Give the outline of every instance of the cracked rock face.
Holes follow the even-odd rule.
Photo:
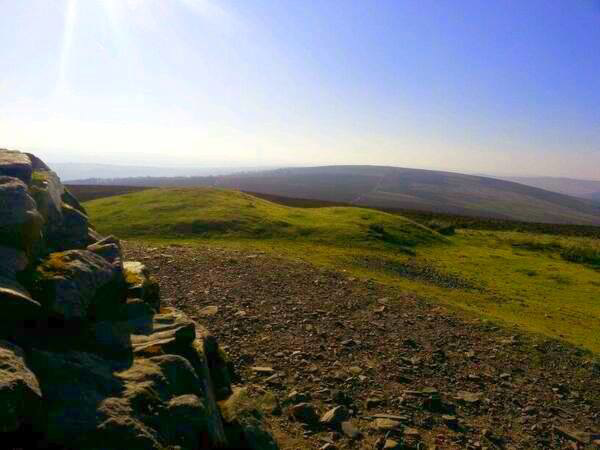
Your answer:
[[[13,151],[0,150],[0,406],[0,440],[17,437],[22,447],[144,449],[253,447],[252,442],[240,441],[238,433],[233,440],[216,401],[228,399],[232,391],[226,361],[213,336],[183,313],[173,308],[161,308],[159,286],[143,264],[133,261],[124,261],[119,240],[113,236],[103,237],[90,227],[85,210],[61,183],[57,175],[36,156]],[[265,440],[275,445],[268,433],[263,432]]]

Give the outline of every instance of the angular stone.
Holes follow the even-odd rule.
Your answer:
[[[454,398],[458,401],[468,404],[476,404],[480,402],[482,400],[483,394],[478,392],[459,391]]]
[[[12,432],[24,425],[31,425],[39,419],[40,408],[42,403],[42,396],[38,380],[25,363],[23,351],[15,345],[6,341],[0,341],[0,406],[0,432]]]
[[[27,154],[16,151],[12,151],[4,149],[0,149],[0,176],[5,176],[14,177],[19,179],[26,184],[30,183],[32,172],[32,164],[30,159]]]
[[[260,418],[264,411],[263,403],[268,403],[267,394],[263,395],[258,398],[250,396],[247,389],[243,388],[236,388],[227,400],[220,402],[220,408],[223,418],[227,425],[228,441],[229,448],[241,448],[255,450],[277,450],[278,446],[270,434],[265,431],[264,423],[261,422]]]
[[[88,225],[87,235],[87,239],[89,243],[88,245],[90,245],[94,243],[96,243],[102,240],[102,236],[95,230]]]
[[[406,416],[389,414],[381,413],[379,414],[374,414],[372,417],[375,419],[381,418],[382,419],[387,419],[399,422],[405,422],[409,420],[410,419]]]
[[[62,227],[62,214],[61,209],[62,201],[61,197],[64,191],[64,188],[58,177],[54,172],[47,170],[35,170],[33,174],[30,190],[32,196],[36,202],[38,210],[45,220],[45,234],[52,240]]]
[[[450,415],[444,415],[443,414],[442,419],[446,424],[448,427],[452,428],[456,428],[458,425],[458,420],[456,416]]]
[[[120,249],[121,249],[121,243],[119,239],[112,235],[110,235],[93,242],[96,244],[101,246],[104,245],[114,244],[115,245]]]
[[[37,301],[33,300],[24,287],[20,285],[17,281],[6,278],[0,277],[0,321],[5,321],[12,325],[18,324],[25,320],[30,320],[39,317],[41,313],[41,305]]]
[[[287,402],[296,403],[301,403],[309,401],[311,398],[310,394],[306,393],[299,392],[295,390],[291,391],[293,392],[290,392],[286,399]]]
[[[206,337],[202,340],[205,344],[205,354],[207,354],[208,363],[214,390],[216,397],[220,400],[226,398],[231,392],[231,381],[234,373],[233,366],[231,362],[220,349],[219,349],[211,355],[211,353],[206,353]]]
[[[275,373],[274,369],[270,367],[260,366],[256,366],[251,368],[252,371],[258,374],[265,375],[271,375]]]
[[[402,447],[401,443],[393,439],[386,439],[384,443],[383,448],[385,450],[398,450],[402,449]]]
[[[215,367],[219,367],[220,360],[215,361],[215,353],[220,354],[218,346],[215,351],[215,346],[207,336],[210,335],[202,327],[198,327],[196,333],[198,337],[194,342],[191,350],[187,355],[188,359],[194,367],[200,378],[205,396],[205,404],[209,411],[212,418],[209,427],[211,431],[211,439],[215,442],[225,442],[225,434],[222,422],[221,422],[217,405],[217,401],[226,399],[231,395],[232,391],[230,379],[220,376],[219,370],[215,371]]]
[[[36,204],[32,197],[28,194],[27,186],[21,181],[15,178],[5,177],[0,176],[0,244],[10,247],[15,247],[30,252],[41,238],[41,232],[43,220],[36,208]]]
[[[320,423],[324,425],[329,426],[335,427],[345,421],[349,418],[349,411],[345,406],[341,405],[334,408],[326,412],[320,419]]]
[[[218,306],[207,306],[198,311],[198,316],[201,317],[211,317],[217,314],[218,310],[219,310]]]
[[[371,409],[376,407],[380,405],[382,403],[382,399],[373,397],[369,397],[371,398],[367,398],[366,403],[365,402],[366,406],[367,409]]]
[[[28,266],[28,257],[24,251],[12,247],[0,246],[0,274],[5,277],[14,279],[16,277],[17,273],[22,271]]]
[[[93,351],[101,356],[119,358],[130,354],[133,350],[133,346],[131,338],[131,329],[130,325],[127,321],[117,322],[110,320],[105,320],[98,322],[92,323],[89,329],[89,333],[88,340]],[[149,315],[147,320],[151,320]]]
[[[180,444],[187,448],[197,448],[197,440],[205,436],[208,440],[201,444],[217,447],[223,444],[223,435],[218,443],[212,439],[220,421],[217,410],[206,407],[202,381],[191,363],[180,355],[164,355],[147,358],[137,358],[124,368],[122,363],[101,358],[92,354],[80,352],[56,353],[33,351],[32,364],[39,377],[48,407],[45,434],[51,443],[76,448],[98,448],[98,442],[102,442],[103,448],[146,448],[153,449],[172,448]]]
[[[76,248],[83,249],[89,244],[88,231],[88,219],[86,215],[74,208],[64,203],[61,206],[61,210],[63,218],[61,234],[59,238],[62,239],[62,249]]]
[[[61,197],[61,198],[63,202],[64,203],[77,210],[83,214],[87,216],[87,213],[85,209],[80,203],[74,195],[66,188],[64,188],[64,191]]]
[[[31,163],[32,170],[45,170],[43,171],[50,170],[50,169],[43,161],[36,156],[30,153],[23,153],[28,156]]]
[[[318,417],[314,406],[308,403],[300,403],[292,407],[290,411],[291,416],[296,420],[303,423],[310,424],[318,422]]]
[[[186,394],[171,399],[168,404],[166,414],[169,420],[169,426],[164,427],[168,432],[170,436],[169,441],[184,448],[200,448],[200,435],[199,430],[207,430],[209,419],[209,413],[202,399],[193,394]]]
[[[420,436],[420,434],[418,430],[414,428],[407,427],[403,429],[403,434],[405,437],[409,437],[414,439],[418,439]]]
[[[38,291],[34,293],[34,298],[40,302],[50,315],[66,320],[81,320],[113,314],[120,304],[124,303],[124,291],[122,274],[104,259],[94,253],[84,250],[71,250],[61,253],[52,253],[37,270],[36,275],[38,279]]]
[[[142,263],[135,261],[127,261],[123,263],[123,271],[128,291],[128,298],[140,298],[147,303],[157,311],[160,309],[160,289],[158,284],[150,275],[148,270]]]
[[[371,428],[378,431],[383,431],[383,432],[400,429],[403,426],[400,422],[389,419],[381,418],[377,418],[370,424]]]
[[[129,320],[139,318],[145,316],[152,316],[155,312],[153,308],[141,299],[127,299],[125,304],[121,306],[119,316],[123,320]]]
[[[128,325],[131,336],[131,342],[134,353],[142,355],[159,355],[177,351],[186,348],[190,348],[196,337],[196,324],[184,314],[177,311],[171,308],[166,308],[161,314],[157,314],[152,317],[142,317],[129,322]]]
[[[76,248],[84,248],[89,243],[88,236],[88,220],[84,210],[72,196],[67,195],[65,189],[58,176],[52,171],[36,164],[41,168],[34,170],[30,187],[30,191],[37,204],[38,210],[44,219],[44,234],[50,251],[59,251]],[[67,198],[67,202],[63,202],[63,198]]]
[[[102,257],[110,263],[117,266],[122,267],[122,256],[121,249],[115,244],[104,244],[96,243],[88,246],[87,250],[92,252]]]
[[[159,309],[158,287],[140,263],[131,264],[128,269],[143,280],[126,285],[119,241],[112,237],[103,239],[89,225],[84,209],[43,162],[31,154],[31,179],[28,186],[16,177],[0,177],[0,319],[1,334],[26,345],[28,370],[20,350],[0,341],[0,432],[20,433],[19,447],[29,447],[24,431],[33,430],[34,447],[97,449],[101,448],[153,449],[174,448],[235,448],[237,436],[243,436],[239,448],[276,449],[276,444],[255,413],[227,425],[233,436],[227,436],[216,401],[230,398],[232,365],[213,336],[182,313],[170,308]],[[281,411],[272,395],[269,412]],[[31,319],[34,327],[30,329],[18,319]],[[34,263],[32,273],[24,273],[27,266]],[[17,282],[17,277],[27,283],[27,290]]]
[[[354,424],[352,421],[346,421],[341,423],[341,427],[342,433],[350,439],[353,440],[358,439],[363,436],[362,435],[362,434]]]

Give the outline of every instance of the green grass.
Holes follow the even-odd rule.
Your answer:
[[[447,237],[400,216],[372,210],[351,207],[297,208],[277,204],[235,191],[199,188],[195,189],[157,189],[91,201],[85,204],[93,222],[101,233],[158,244],[211,245],[229,248],[266,251],[292,259],[301,259],[320,266],[345,271],[354,276],[372,279],[460,311],[550,337],[562,339],[600,354],[600,274],[594,262],[600,245],[595,239],[516,232],[461,230]]]
[[[220,189],[199,188],[187,189],[174,188],[170,189],[154,189],[91,201],[85,205],[99,230],[130,238],[179,239],[229,239],[251,240],[278,239],[334,245],[373,246],[395,250],[408,249],[418,244],[444,241],[442,236],[423,226],[404,218],[373,210],[349,207],[338,207],[314,209],[290,208],[235,191]]]

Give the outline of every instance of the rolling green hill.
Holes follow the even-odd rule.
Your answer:
[[[504,180],[448,172],[381,166],[332,166],[282,169],[211,177],[131,178],[105,180],[107,184],[146,186],[208,186],[230,188],[265,194],[348,203],[353,205],[388,209],[407,209],[472,216],[548,223],[567,224],[600,225],[600,204],[589,199],[579,198]],[[97,184],[100,180],[89,180],[88,184]]]
[[[228,239],[271,239],[296,240],[335,245],[381,246],[392,248],[409,248],[419,244],[443,241],[443,237],[427,228],[402,217],[374,210],[350,207],[334,207],[313,209],[293,208],[271,202],[246,194],[231,190],[207,188],[172,188],[168,189],[153,189],[95,200],[86,204],[98,228],[122,237],[140,237],[162,239],[179,238]]]
[[[100,232],[156,245],[207,245],[253,252],[261,251],[293,259],[301,259],[321,267],[344,271],[357,277],[372,279],[428,301],[442,304],[461,313],[512,325],[553,338],[562,339],[600,353],[600,305],[597,300],[600,287],[600,245],[595,238],[545,235],[533,232],[474,230],[460,230],[454,236],[443,236],[403,217],[374,210],[351,207],[299,208],[278,204],[236,191],[207,188],[171,188],[146,190],[86,202],[85,206]]]

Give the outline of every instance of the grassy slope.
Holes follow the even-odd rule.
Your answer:
[[[200,188],[151,190],[87,202],[86,206],[99,231],[158,243],[215,244],[221,246],[268,251],[293,258],[301,258],[320,265],[345,270],[356,276],[372,278],[431,300],[552,337],[561,338],[600,353],[600,306],[598,299],[600,276],[596,269],[562,260],[558,249],[573,246],[600,246],[591,239],[546,236],[532,233],[467,231],[446,239],[402,217],[366,209],[338,207],[313,209],[291,208],[232,191]],[[416,248],[417,256],[410,256],[410,248]],[[428,269],[414,271],[414,267]]]
[[[119,236],[166,239],[198,237],[208,239],[275,239],[296,240],[329,245],[340,245],[375,246],[397,250],[429,242],[444,241],[442,237],[423,226],[404,218],[373,210],[349,207],[339,207],[312,209],[291,208],[231,190],[204,188],[152,189],[120,196],[100,199],[86,204],[94,222],[101,231],[109,231]],[[383,226],[384,233],[380,232],[371,225]]]

